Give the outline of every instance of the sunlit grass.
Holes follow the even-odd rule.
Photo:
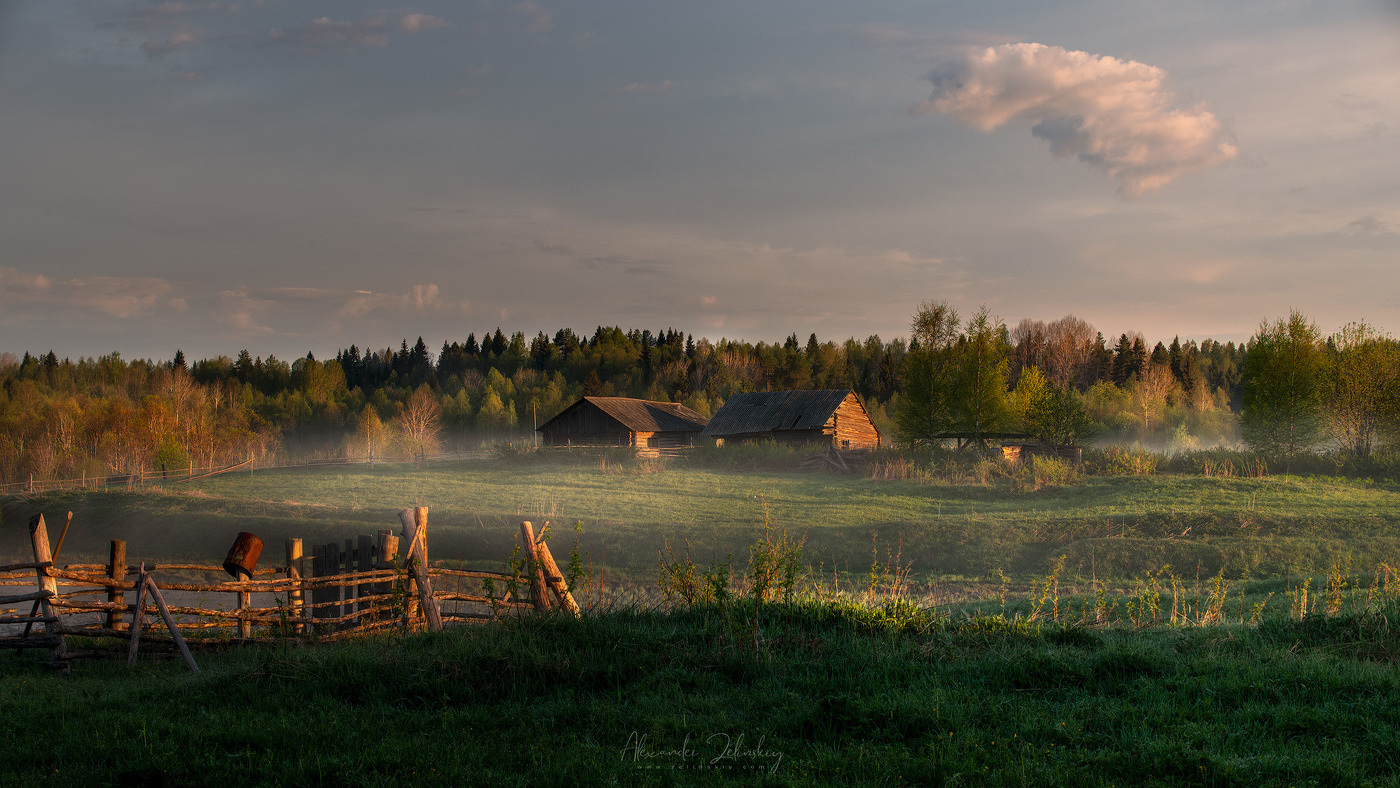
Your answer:
[[[299,536],[310,545],[394,526],[398,509],[419,505],[430,507],[432,555],[495,568],[510,554],[519,520],[551,521],[560,534],[582,521],[581,547],[598,566],[605,559],[612,579],[651,582],[663,538],[715,555],[744,554],[764,516],[807,537],[806,557],[814,565],[858,575],[870,562],[872,547],[901,545],[917,582],[986,577],[999,570],[1023,579],[1042,572],[1061,554],[1074,577],[1127,578],[1169,563],[1178,570],[1260,577],[1321,573],[1334,557],[1350,555],[1360,566],[1390,560],[1400,552],[1400,495],[1390,487],[1349,479],[1298,477],[1230,478],[1178,475],[1083,477],[1076,484],[1030,488],[1001,484],[931,484],[816,473],[715,470],[672,462],[659,469],[627,464],[502,462],[295,469],[232,474],[163,490],[61,493],[5,500],[0,552],[20,556],[27,549],[22,525],[34,511],[76,513],[68,554],[104,558],[109,538],[126,538],[133,557],[217,560],[240,529],[255,532],[269,544],[268,562],[277,560],[284,537]]]

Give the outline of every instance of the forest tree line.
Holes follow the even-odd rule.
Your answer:
[[[1147,344],[1141,334],[1122,334],[1113,341],[1073,315],[1047,323],[1027,319],[1010,328],[983,311],[963,325],[949,309],[930,324],[927,304],[915,318],[910,338],[828,341],[791,335],[776,343],[699,339],[672,328],[657,332],[600,326],[589,336],[567,328],[529,338],[519,332],[507,336],[499,329],[430,350],[421,339],[375,350],[351,346],[329,359],[258,357],[248,351],[189,362],[179,350],[169,361],[124,360],[119,353],[74,360],[47,354],[0,354],[0,480],[11,481],[128,473],[140,468],[168,470],[274,458],[409,455],[477,448],[506,440],[529,440],[535,427],[584,395],[611,395],[680,402],[708,417],[735,392],[846,387],[855,390],[890,443],[927,445],[937,433],[1027,431],[1067,442],[1091,440],[1141,441],[1179,449],[1223,442],[1258,438],[1253,423],[1236,415],[1253,400],[1248,380],[1251,346],[1274,347],[1268,323],[1249,345],[1195,341]],[[1335,371],[1361,347],[1394,348],[1394,341],[1366,327],[1361,338],[1312,336],[1318,352]],[[1311,449],[1333,438],[1334,419],[1317,410]],[[1362,364],[1374,374],[1395,359],[1383,354]],[[1320,393],[1307,401],[1335,409],[1336,395]],[[1388,434],[1382,416],[1363,449]]]

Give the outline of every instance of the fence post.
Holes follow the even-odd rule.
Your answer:
[[[353,574],[356,570],[355,549],[356,545],[356,540],[346,538],[344,542],[344,552],[341,572],[348,575]],[[358,585],[348,585],[343,587],[343,599],[345,603],[341,609],[341,616],[352,614],[357,608],[355,601],[362,593]],[[342,628],[353,628],[355,622],[349,622],[342,624]]]
[[[238,606],[237,610],[238,626],[238,635],[240,639],[246,640],[251,638],[251,621],[249,617],[248,610],[251,606],[251,591],[242,590],[238,592]]]
[[[373,537],[367,534],[362,534],[357,536],[356,563],[356,571],[361,573],[372,571],[373,567]],[[373,584],[358,584],[356,588],[356,597],[360,598],[372,595],[374,591]],[[360,602],[355,610],[362,613],[370,607],[371,603]],[[363,619],[356,619],[357,626],[363,623]]]
[[[324,545],[313,546],[313,551],[311,567],[311,575],[315,580],[325,575],[325,549]],[[312,604],[309,618],[315,619],[324,617],[323,609],[318,606],[321,602],[327,601],[324,589],[314,588],[311,592],[310,600]]]
[[[533,603],[537,612],[547,612],[550,608],[544,577],[543,568],[537,549],[532,523],[528,521],[522,521],[520,528],[525,547],[525,551],[528,563]]]
[[[537,545],[537,551],[545,577],[546,584],[553,593],[558,602],[572,615],[576,618],[581,617],[581,610],[573,597],[547,544],[542,542]]]
[[[57,584],[47,567],[41,566],[36,569],[38,583],[40,590],[48,595],[43,599],[42,606],[44,617],[51,620],[44,621],[45,634],[51,638],[57,638],[57,644],[50,646],[50,665],[57,667],[67,673],[71,667],[61,659],[65,652],[64,638],[58,633],[58,609],[52,605],[52,601],[57,595]],[[45,522],[42,513],[32,516],[29,525],[34,559],[37,564],[51,564],[52,558]]]
[[[288,593],[288,606],[291,617],[294,622],[293,632],[299,635],[305,633],[304,616],[304,594],[302,587],[303,544],[301,538],[288,538],[285,542],[287,569],[287,576],[292,585]]]
[[[377,547],[378,561],[375,568],[386,569],[396,569],[395,565],[398,555],[398,537],[388,529],[380,529],[378,533],[378,543]],[[375,591],[378,594],[390,593],[396,581],[388,581],[377,584]]]
[[[427,519],[428,508],[418,507],[414,509],[405,509],[400,512],[400,517],[408,543],[407,562],[410,574],[413,578],[416,589],[416,597],[428,628],[435,631],[442,629],[441,613],[433,593],[429,575],[426,541]]]
[[[125,580],[127,571],[126,554],[126,541],[113,539],[110,544],[108,572],[108,578],[122,584]],[[126,629],[121,610],[117,608],[112,608],[107,611],[106,619],[106,627],[115,630],[122,630]],[[118,584],[108,587],[107,600],[110,604],[120,605],[124,603],[124,588]]]

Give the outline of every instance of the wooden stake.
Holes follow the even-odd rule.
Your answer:
[[[303,573],[303,544],[301,538],[287,538],[285,544],[287,571],[288,579],[294,582],[300,581]],[[305,626],[301,621],[304,614],[304,593],[299,582],[297,586],[288,592],[288,604],[291,616],[295,622],[293,630],[296,635],[304,634]]]
[[[63,543],[74,515],[70,510],[67,514],[67,519],[63,530],[60,535],[57,545],[53,550],[49,563],[51,565],[56,561],[61,551]],[[34,600],[29,616],[32,618],[38,615],[42,600]],[[32,622],[27,623],[21,638],[28,638],[32,630]],[[23,649],[16,650],[16,657],[22,655]],[[42,515],[36,515],[41,524],[43,520]],[[31,517],[31,529],[34,529],[34,521]],[[45,528],[45,541],[47,541],[47,533]]]
[[[535,538],[532,523],[528,521],[522,521],[520,526],[528,562],[533,601],[538,612],[547,612],[550,608],[545,582],[543,568]]]
[[[237,610],[239,638],[245,640],[250,639],[252,635],[251,630],[252,625],[246,614],[247,609],[251,607],[251,591],[240,591],[238,594],[238,606]]]
[[[119,584],[125,581],[127,569],[126,558],[126,542],[122,540],[111,540],[109,554],[108,577]],[[125,628],[120,610],[110,608],[106,617],[106,625],[108,629],[120,630]],[[107,602],[119,605],[124,602],[124,589],[119,586],[108,587]]]
[[[73,519],[73,511],[67,512],[65,524],[61,532],[53,551],[53,560],[57,561],[57,558],[61,552],[62,548]]]
[[[136,593],[136,599],[131,628],[131,634],[128,653],[128,668],[134,667],[136,661],[139,645],[139,641],[143,623],[146,591],[146,581],[147,575],[143,562],[142,562],[134,589]]]
[[[563,576],[548,547],[547,543],[542,542],[538,544],[537,550],[544,572],[546,583],[561,605],[576,618],[581,617],[581,610],[571,594],[564,580]]]
[[[152,595],[164,622],[178,648],[192,672],[199,674],[200,670],[195,661],[164,601],[158,588],[152,579],[147,575],[145,582]]]
[[[404,526],[404,534],[408,544],[406,559],[410,574],[417,588],[417,598],[428,628],[433,631],[442,630],[442,622],[440,610],[434,597],[428,572],[426,542],[427,516],[428,509],[423,506],[415,509],[405,509],[400,512],[400,519]]]
[[[29,525],[34,558],[37,564],[51,564],[54,558],[50,551],[46,526],[42,513],[31,518]],[[51,601],[57,594],[57,584],[46,567],[36,569],[38,583],[42,592],[47,592],[51,595],[41,601],[44,617],[58,619],[58,610],[52,606]],[[59,664],[65,649],[63,639],[59,637],[56,645],[50,646],[50,664]],[[46,636],[57,636],[57,622],[44,621]]]

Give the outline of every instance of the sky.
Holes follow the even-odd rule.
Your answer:
[[[1264,320],[1301,310],[1328,334],[1357,319],[1400,334],[1400,3],[1395,0],[959,2],[784,0],[666,4],[628,0],[421,1],[399,6],[351,0],[0,0],[0,351],[159,358],[228,355],[328,356],[352,344],[382,348],[422,336],[431,348],[499,327],[507,333],[614,325],[761,341],[904,336],[920,302],[946,300],[966,316],[985,306],[1008,324],[1078,315],[1107,335],[1245,341]]]

